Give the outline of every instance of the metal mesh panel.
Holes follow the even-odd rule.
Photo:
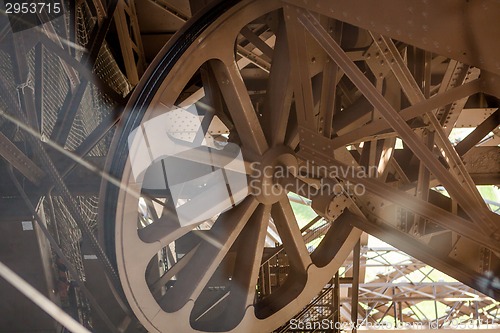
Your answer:
[[[97,76],[98,76],[118,93],[124,96],[128,94],[131,90],[132,86],[127,79],[120,69],[114,58],[108,45],[104,43],[95,64],[94,70]]]
[[[86,47],[90,40],[90,33],[94,27],[96,22],[96,18],[92,17],[90,10],[87,3],[83,2],[80,6],[77,6],[76,11],[76,25],[77,33],[76,40],[77,44],[82,45],[80,46]],[[78,60],[82,57],[83,53],[82,51],[78,51],[76,55]]]
[[[81,232],[76,223],[67,209],[60,197],[55,196],[50,199],[45,201],[49,209],[45,209],[48,223],[55,225],[55,229],[57,230],[57,238],[59,241],[60,246],[66,257],[73,265],[78,272],[80,279],[84,280],[85,276],[80,248]]]
[[[91,83],[89,83],[80,103],[64,147],[71,151],[77,149],[88,136],[113,110],[116,103]],[[61,243],[71,255],[71,259],[81,271],[84,275],[79,244],[81,238],[81,233],[60,198],[55,197],[54,207]],[[131,87],[126,78],[121,72],[108,47],[105,43],[99,52],[93,72],[119,93],[125,95],[130,91]],[[53,82],[58,84],[53,85],[49,90],[59,93],[52,100],[47,115],[48,121],[52,126],[52,131],[59,108],[63,103],[65,97],[69,90],[69,84],[68,79],[56,57],[50,65],[56,70],[51,69]],[[97,19],[93,17],[87,3],[83,2],[76,8],[76,41],[80,46],[88,47],[92,32],[95,27]],[[79,196],[75,199],[81,211],[85,221],[94,231],[97,227],[98,196]],[[94,147],[88,156],[105,156],[109,147],[112,133],[110,133]],[[83,53],[78,51],[76,57],[81,60]],[[49,128],[49,123],[45,127]]]
[[[7,52],[0,50],[0,75],[2,75],[4,84],[7,85],[7,91],[0,94],[0,108],[4,111],[6,111],[10,113],[14,113],[17,107],[17,94],[13,76],[12,67],[10,56]],[[0,126],[4,123],[3,117],[0,117]]]
[[[43,94],[41,103],[41,135],[46,138],[50,138],[54,132],[65,100],[72,92],[67,72],[59,57],[47,49],[42,48],[43,61],[40,68],[35,68],[36,50],[34,48],[26,50],[29,75],[29,80],[24,85],[36,89],[40,89],[34,81],[35,76],[40,70],[43,77]],[[86,281],[81,248],[82,233],[61,198],[57,194],[44,197],[41,202],[43,213],[49,229],[68,260],[77,271],[79,280]],[[114,110],[116,103],[113,99],[99,90],[96,85],[89,82],[77,110],[68,110],[76,113],[64,148],[72,151],[78,148],[82,143]],[[109,46],[105,42],[97,57],[92,73],[120,95],[125,96],[131,91],[132,87],[116,62]],[[14,115],[20,115],[18,88],[14,76],[13,64],[10,54],[0,49],[0,74],[5,85],[0,98],[0,109]],[[76,29],[75,43],[88,48],[97,21],[85,1],[76,5],[75,21]],[[97,228],[98,194],[94,193],[88,196],[76,196],[74,199],[83,216],[85,222],[95,232]],[[82,295],[81,291],[76,288],[75,293],[77,315],[82,323],[90,327],[90,323],[88,303]],[[51,21],[55,33],[63,40],[67,40],[70,29],[68,16]],[[91,151],[87,156],[106,156],[110,144],[113,131],[110,131]],[[0,117],[0,126],[4,126],[3,133],[8,124],[12,129],[9,138],[16,142],[24,142],[23,132],[17,130],[15,126]],[[77,48],[75,58],[80,61],[85,53]],[[55,276],[60,273],[54,264]],[[53,253],[54,263],[57,263],[57,256]],[[27,149],[27,154],[31,156],[31,151]]]
[[[85,281],[85,274],[80,246],[82,234],[61,198],[56,196],[44,198],[42,203],[44,207],[45,219],[47,222],[47,226],[57,241],[66,258],[76,270],[80,281]],[[77,288],[73,288],[73,295],[76,308],[74,308],[70,300],[69,304],[60,304],[64,307],[67,307],[78,317],[80,322],[84,324],[88,327],[92,326],[92,320],[90,316],[90,309],[89,304],[82,292]],[[77,197],[76,201],[88,223],[94,228],[96,224],[97,208],[97,198],[89,198]],[[56,276],[61,276],[58,265],[54,265]],[[58,262],[58,256],[53,251],[53,262]],[[76,278],[72,276],[67,276],[70,282]],[[92,209],[87,208],[92,207]]]
[[[86,90],[83,98],[81,102],[69,135],[65,148],[72,150],[76,149],[89,134],[107,117],[114,107],[114,102],[105,95],[100,92],[94,85],[89,84]],[[89,155],[92,156],[104,156],[106,155],[109,144],[101,143],[95,147]]]
[[[61,65],[59,58],[53,56],[44,50],[43,73],[45,82],[44,84],[43,111],[42,134],[49,138],[54,129],[60,107],[63,105],[66,95],[69,90],[69,81]]]
[[[80,105],[70,132],[65,148],[72,150],[76,149],[82,142],[109,113],[112,112],[115,103],[107,96],[102,93],[93,85],[89,84]],[[93,72],[97,76],[118,93],[124,96],[130,92],[132,87],[125,76],[121,71],[112,54],[106,42],[104,42],[96,60]],[[83,46],[88,46],[90,38],[90,32],[94,29],[96,22],[96,18],[92,17],[89,7],[86,3],[82,3],[77,9],[76,17],[77,23],[77,42]],[[109,139],[95,147],[89,155],[94,156],[104,156],[109,146]],[[82,54],[77,55],[81,58]]]
[[[113,112],[114,112],[115,105],[116,103],[106,95],[101,92],[97,89],[93,89],[93,93],[94,109],[97,110],[97,114],[101,117],[99,124],[103,118]],[[115,130],[111,130],[94,148],[88,155],[91,156],[106,156],[111,143],[112,137]]]
[[[89,197],[77,196],[77,202],[88,225],[94,230],[97,228],[98,200],[98,196],[93,196]]]
[[[82,142],[89,133],[91,128],[96,127],[92,123],[95,121],[92,117],[92,112],[88,110],[90,110],[92,106],[92,102],[91,87],[89,86],[86,90],[83,98],[80,104],[79,109],[74,120],[70,133],[67,140],[65,148],[69,150],[75,150]]]
[[[95,74],[118,93],[124,96],[131,92],[132,86],[120,69],[114,58],[108,45],[105,41],[96,60],[95,65],[93,69]],[[89,8],[86,3],[82,3],[82,5],[77,8],[77,43],[85,47],[89,45],[90,35],[94,28],[97,20],[92,16]],[[80,59],[83,54],[81,53],[77,55]]]
[[[57,196],[44,198],[45,215],[48,224],[58,240],[59,244],[67,258],[77,271],[81,280],[85,282],[85,274],[81,249],[82,233],[61,198]],[[77,110],[64,148],[71,151],[76,150],[89,135],[114,109],[116,102],[102,92],[93,84],[89,82]],[[49,138],[53,132],[62,106],[70,90],[70,82],[59,58],[44,50],[43,72],[44,80],[42,127],[42,134]],[[106,43],[99,52],[93,72],[102,80],[118,93],[124,96],[130,92],[131,86],[115,61]],[[83,2],[76,9],[76,43],[87,48],[97,20],[92,16],[87,3]],[[78,196],[74,198],[81,212],[85,222],[95,231],[97,227],[98,198],[97,194],[90,196]],[[76,290],[78,313],[81,322],[90,325],[88,303],[79,290]],[[88,156],[106,156],[111,140],[112,130],[92,150]],[[53,27],[63,39],[69,34],[63,29],[69,29],[68,20],[61,18]],[[30,70],[34,74],[34,53],[29,56]],[[76,50],[76,58],[80,61],[84,53]],[[0,57],[3,62],[5,57]]]

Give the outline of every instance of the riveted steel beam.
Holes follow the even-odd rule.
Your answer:
[[[457,181],[469,189],[463,195],[477,204],[478,208],[486,209],[484,202],[471,178],[468,174],[462,161],[448,139],[448,135],[444,131],[433,112],[429,112],[424,115],[430,123],[432,132],[427,134],[427,140],[426,145],[431,151],[434,143],[443,151],[444,157],[449,164],[451,173],[455,175]],[[425,96],[421,90],[405,64],[403,59],[392,40],[381,35],[372,34],[374,41],[378,47],[382,56],[389,65],[400,83],[403,90],[412,104],[416,104],[425,100]],[[427,180],[423,183],[429,182],[430,175],[422,166],[418,172]],[[428,187],[420,193],[428,193]],[[419,185],[421,184],[419,176]]]
[[[342,0],[338,1],[322,0],[317,0],[314,7],[301,0],[286,0],[286,2],[299,7],[308,8],[317,12],[367,30],[373,31],[431,52],[455,59],[461,62],[479,67],[500,75],[500,61],[497,56],[500,52],[500,45],[490,42],[500,37],[500,27],[497,23],[500,10],[500,3],[494,0],[460,1],[461,0],[432,1],[426,0],[418,2],[410,0],[384,0],[373,2],[358,0]]]
[[[399,112],[400,116],[406,121],[422,115],[435,109],[444,106],[462,98],[470,96],[481,91],[482,85],[483,83],[481,79],[477,79],[461,86],[436,95],[414,105],[407,107]],[[379,133],[391,129],[386,119],[380,119],[354,130],[332,139],[331,144],[332,149],[336,149],[345,145],[359,140],[365,137]]]
[[[474,224],[467,220],[423,200],[417,198],[403,191],[397,189],[387,184],[384,184],[374,179],[358,177],[349,172],[342,176],[342,178],[356,184],[362,184],[368,192],[392,202],[429,219],[447,229],[457,233],[496,251],[500,251],[500,245],[489,237],[474,227]],[[350,170],[347,165],[336,160],[327,154],[312,147],[308,147],[303,143],[299,156],[307,160],[314,161],[317,166],[325,166],[327,167],[336,166],[345,170]],[[315,146],[322,146],[320,138],[325,138],[316,134]],[[302,129],[302,135],[304,135],[304,129]],[[312,135],[310,132],[309,135],[310,139]]]
[[[489,133],[499,126],[500,122],[500,109],[496,111],[480,124],[466,137],[455,146],[457,153],[462,156],[463,155],[477,144]]]
[[[123,0],[119,0],[115,14],[115,22],[121,49],[121,53],[124,61],[127,77],[132,85],[136,86],[146,67],[146,63],[142,41],[139,29],[139,25],[134,0],[125,1]]]
[[[435,251],[427,247],[407,234],[385,224],[377,224],[359,219],[353,219],[352,224],[356,227],[394,246],[408,254],[416,258],[425,262],[468,285],[496,299],[500,299],[500,290],[485,290],[484,286],[481,282],[482,275],[474,271],[462,263],[439,254]]]
[[[443,166],[439,160],[435,158],[433,153],[429,148],[424,146],[418,137],[400,115],[376,89],[360,70],[349,58],[342,49],[331,37],[314,17],[309,13],[303,12],[300,16],[300,20],[304,26],[321,45],[333,60],[343,69],[345,73],[371,103],[384,117],[388,122],[398,133],[402,139],[414,153],[444,185],[452,196],[456,199],[477,225],[486,234],[496,239],[500,239],[500,229],[498,221],[498,216],[494,216],[484,209],[478,207],[463,196],[463,187],[447,169]]]
[[[39,185],[41,182],[45,174],[39,167],[14,144],[4,134],[0,132],[0,156],[1,156],[28,179],[35,184]]]

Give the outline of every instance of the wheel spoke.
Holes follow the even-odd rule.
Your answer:
[[[328,265],[335,257],[338,252],[342,247],[342,246],[351,233],[353,228],[351,224],[351,220],[360,218],[346,209],[333,223],[333,224],[328,230],[325,235],[325,240],[321,242],[311,255],[313,261],[316,266],[322,267]]]
[[[290,80],[290,71],[291,69],[289,55],[288,44],[284,22],[281,20],[276,40],[274,55],[269,80],[266,97],[266,102],[263,117],[263,126],[266,134],[272,146],[283,144],[285,139],[293,93],[292,86],[292,80]]]
[[[198,226],[208,221],[219,212],[230,208],[235,202],[231,199],[239,195],[233,192],[233,197],[228,197],[226,187],[217,184],[198,194],[182,205],[176,208],[172,200],[167,200],[163,205],[163,209],[161,217],[156,221],[137,231],[139,237],[142,242],[152,244],[158,242],[158,246],[148,246],[147,255],[153,256],[161,247],[166,246],[183,236]]]
[[[241,234],[239,240],[238,251],[235,264],[234,275],[232,279],[229,312],[228,318],[242,316],[245,308],[253,304],[255,296],[255,287],[257,282],[261,264],[267,228],[269,223],[271,206],[264,205],[260,205],[255,212]]]
[[[176,239],[182,236],[191,230],[196,227],[196,225],[192,225],[181,227],[176,220],[172,220],[167,222],[161,221],[149,225],[144,228],[138,230],[138,234],[140,238],[143,242],[149,243],[153,243],[161,240],[163,245],[167,245]]]
[[[150,198],[146,197],[143,197],[148,211],[148,215],[150,216],[153,221],[153,223],[158,222],[159,220],[158,214],[155,206],[155,202]]]
[[[271,206],[267,205],[260,205],[256,210],[240,234],[235,244],[238,247],[232,249],[236,254],[229,284],[229,291],[223,295],[219,294],[211,297],[209,302],[204,303],[202,307],[196,309],[194,316],[196,321],[202,318],[223,301],[225,302],[224,321],[223,327],[225,329],[236,326],[242,319],[246,311],[247,307],[253,305],[256,294],[256,286],[260,270],[260,263],[262,259],[267,228],[270,220],[270,212]]]
[[[197,250],[199,246],[196,246],[192,249],[181,258],[167,271],[161,276],[159,280],[154,283],[151,288],[154,293],[159,291],[162,286],[163,286],[175,276],[188,264],[193,257]]]
[[[286,29],[288,40],[290,57],[291,73],[291,79],[294,84],[294,99],[298,123],[307,128],[312,129],[316,127],[314,121],[314,102],[313,98],[311,76],[308,65],[310,61],[307,54],[306,41],[306,32],[303,26],[299,23],[296,11],[288,7],[285,10]]]
[[[253,31],[247,27],[245,27],[241,30],[241,34],[251,43],[266,56],[270,59],[274,58],[273,57],[273,49],[263,40]]]
[[[181,277],[176,282],[175,286],[167,291],[160,302],[163,309],[168,312],[176,311],[183,307],[190,300],[196,300],[222,261],[247,222],[257,207],[257,202],[254,198],[250,197],[234,208],[220,215],[216,222],[201,243],[189,263],[180,273]]]
[[[207,63],[200,68],[200,72],[203,84],[203,89],[205,94],[206,108],[208,113],[212,113],[219,118],[222,123],[230,130],[233,129],[233,125],[227,115],[224,111],[224,104],[222,94],[220,90],[216,79],[212,69],[209,63]]]
[[[158,221],[138,230],[139,237],[146,243],[150,243],[159,241],[162,246],[166,246],[204,222],[216,215],[214,212],[224,210],[231,206],[231,202],[224,202],[223,197],[218,191],[211,192],[210,189],[198,194],[182,205],[176,208],[169,205],[165,205],[161,217]],[[203,210],[203,208],[210,208],[210,210]]]
[[[218,60],[213,60],[211,65],[223,96],[228,108],[232,119],[244,147],[253,151],[257,154],[261,155],[267,150],[268,146],[263,131],[256,113],[249,96],[247,89],[236,64],[234,60],[230,63],[226,64]]]
[[[308,267],[312,262],[308,251],[289,201],[288,197],[284,196],[272,207],[272,216],[283,244],[284,249],[288,257],[290,265],[293,269],[299,273],[305,273]]]

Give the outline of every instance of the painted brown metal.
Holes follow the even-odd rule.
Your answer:
[[[273,197],[271,204],[260,198],[246,211],[233,210],[226,216],[227,228],[220,224],[211,231],[225,241],[219,253],[208,242],[191,250],[161,277],[146,261],[146,254],[157,256],[167,237],[159,237],[154,227],[144,231],[134,229],[136,221],[127,219],[138,212],[134,199],[117,202],[117,224],[127,220],[135,233],[154,244],[130,249],[122,259],[132,270],[145,268],[149,285],[141,284],[145,272],[122,272],[121,278],[134,292],[129,301],[150,330],[168,331],[165,321],[182,318],[174,330],[193,330],[190,325],[227,300],[233,306],[228,312],[232,328],[241,324],[261,331],[289,318],[298,304],[307,304],[304,294],[312,295],[313,285],[325,282],[340,257],[346,257],[361,232],[352,225],[403,249],[414,256],[493,297],[499,297],[497,289],[484,289],[484,274],[498,269],[499,242],[491,237],[498,231],[498,216],[489,211],[475,187],[479,184],[500,184],[498,147],[474,147],[491,131],[498,132],[498,110],[480,118],[466,110],[468,122],[460,122],[460,115],[469,104],[478,110],[495,107],[490,100],[482,101],[484,94],[500,97],[499,28],[497,22],[500,6],[497,1],[422,0],[340,1],[257,0],[230,7],[214,38],[188,39],[199,51],[188,53],[182,67],[175,67],[165,89],[153,101],[167,104],[189,83],[197,89],[184,91],[194,99],[202,93],[196,74],[199,69],[206,102],[216,110],[204,119],[205,130],[216,116],[230,140],[242,142],[248,162],[283,163],[282,155],[268,151],[283,145],[291,146],[289,154],[300,164],[315,161],[317,166],[348,168],[376,166],[380,174],[373,177],[319,177],[307,174],[291,180],[310,189],[330,183],[339,185],[347,181],[363,185],[367,192],[362,196],[309,195],[301,192],[319,216],[303,229],[299,228],[288,198]],[[93,64],[106,37],[113,12],[120,43],[115,51],[123,58],[125,71],[134,86],[139,81],[147,60],[151,60],[166,39],[186,21],[192,12],[202,11],[209,1],[136,0],[138,13],[133,9],[134,1],[112,1],[106,10],[103,1],[88,1],[97,23],[89,45],[90,52],[80,61],[57,40],[41,32],[24,38],[17,36],[13,61],[20,102],[28,123],[40,133],[45,112],[40,104],[46,94],[45,72],[37,69],[34,86],[30,85],[26,54],[36,45],[36,66],[40,67],[50,54],[58,57],[71,86],[52,137],[62,145],[71,133],[80,105],[91,82],[116,101],[124,101],[102,78],[96,78],[87,64]],[[456,303],[469,299],[459,293],[454,304],[441,294],[451,289],[436,285],[413,289],[418,296],[388,283],[360,284],[359,271],[352,279],[342,278],[335,284],[338,307],[339,283],[354,283],[352,302],[380,302],[377,315],[356,307],[350,309],[353,321],[358,314],[382,321],[389,313],[409,322],[416,319],[402,312],[406,302],[434,299],[473,316],[473,310]],[[37,142],[30,140],[54,184],[44,187],[26,186],[26,192],[40,197],[56,183],[52,196],[63,195],[72,213],[80,220],[72,196],[89,196],[97,194],[96,178],[78,169],[63,181],[62,177],[76,164],[44,153]],[[189,319],[184,308],[202,295],[212,273],[222,267],[222,257],[251,262],[230,278],[246,287],[241,292],[223,296],[212,305],[206,298],[193,311],[196,320]],[[8,131],[0,134],[0,154],[34,184],[42,182],[45,173],[19,149]],[[112,113],[86,135],[73,153],[84,158],[117,123]],[[326,241],[310,256],[306,242],[320,216],[333,221],[338,228],[324,234]],[[281,292],[275,293],[271,272],[278,271],[268,263],[278,253],[287,257],[287,271],[276,280],[290,278]],[[90,288],[99,291],[105,275],[101,265],[91,259],[84,262]],[[454,147],[447,137],[457,124],[474,124],[475,130]],[[272,250],[254,251],[263,247],[265,232],[274,233],[272,241],[285,243]],[[258,274],[267,300],[256,306],[253,299]],[[126,310],[113,313],[114,322],[125,327],[130,321]],[[162,290],[180,272],[189,273],[172,291]],[[106,259],[91,236],[94,249],[84,249],[84,255]],[[113,291],[105,287],[99,297],[103,304],[113,304]],[[358,242],[352,262],[363,272],[363,264]],[[452,200],[436,192],[433,188],[441,183],[452,193]],[[141,303],[152,294],[165,294],[155,303]],[[16,195],[2,183],[2,196]],[[396,267],[398,274],[409,274],[416,270]],[[169,248],[167,262],[175,262],[175,253]],[[148,209],[154,209],[155,198],[146,198]],[[124,247],[136,241],[132,236],[122,243]],[[9,33],[3,29],[0,39],[9,39]],[[266,13],[283,7],[284,18],[280,13]],[[177,316],[163,312],[181,310]],[[54,33],[55,26],[47,26],[46,31]],[[132,32],[127,25],[127,18],[131,18]],[[14,204],[3,212],[10,215]],[[402,148],[398,148],[398,138],[403,139]],[[339,312],[349,317],[345,307]],[[90,231],[78,221],[89,236]],[[236,240],[239,231],[244,239]]]
[[[500,51],[496,43],[492,43],[500,34],[500,29],[496,23],[500,9],[500,4],[494,0],[466,1],[453,0],[439,1],[424,0],[420,1],[405,0],[401,1],[386,0],[374,2],[342,0],[333,2],[328,0],[319,0],[314,2],[314,6],[309,6],[307,2],[296,0],[286,0],[285,2],[300,7],[307,8],[316,12],[373,32],[392,38],[431,52],[482,68],[493,73],[500,74],[500,62],[498,58]]]

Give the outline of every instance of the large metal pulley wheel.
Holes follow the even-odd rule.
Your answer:
[[[277,328],[307,304],[335,274],[359,238],[359,232],[344,221],[330,221],[331,230],[314,250],[308,250],[284,187],[272,174],[278,165],[297,170],[297,159],[294,155],[298,143],[297,122],[291,112],[290,66],[287,37],[281,1],[262,1],[222,2],[189,26],[156,59],[137,90],[115,137],[110,172],[122,181],[121,189],[109,184],[106,193],[106,239],[109,253],[114,254],[124,293],[137,318],[151,332],[225,331],[244,332],[265,332]],[[266,296],[259,288],[261,264],[265,259],[264,248],[278,241],[281,245],[278,249],[286,255],[289,266],[286,279],[279,288]],[[273,66],[261,68],[245,59],[237,61],[239,33],[248,31],[249,26],[267,30],[268,45],[264,56]],[[268,92],[253,91],[242,78],[242,71],[267,74]],[[275,230],[273,240],[267,233]],[[265,102],[257,110],[260,100]]]
[[[220,1],[181,30],[159,54],[136,89],[116,133],[107,169],[122,185],[107,184],[104,194],[105,239],[108,252],[115,260],[124,293],[133,312],[149,332],[262,332],[274,330],[303,308],[329,281],[348,256],[359,239],[360,231],[351,227],[348,221],[356,215],[356,193],[311,193],[297,188],[321,188],[321,178],[311,173],[309,156],[316,156],[314,150],[329,149],[314,145],[332,137],[332,110],[343,106],[330,97],[326,88],[321,93],[306,86],[336,87],[344,73],[332,64],[331,52],[352,61],[381,92],[388,91],[395,79],[384,80],[387,69],[368,32],[321,15],[327,2],[322,1],[320,11],[315,1],[300,1],[247,0],[243,1]],[[326,221],[328,231],[311,244],[303,235],[289,198],[298,194],[312,201],[312,207]],[[262,264],[278,251],[286,257],[286,270],[276,288],[267,288]],[[321,38],[336,38],[343,29],[345,38],[336,41],[339,49],[322,49]],[[361,63],[370,53],[379,58],[369,69]],[[346,79],[341,90],[356,90],[356,84]],[[336,10],[332,1],[330,11]]]

